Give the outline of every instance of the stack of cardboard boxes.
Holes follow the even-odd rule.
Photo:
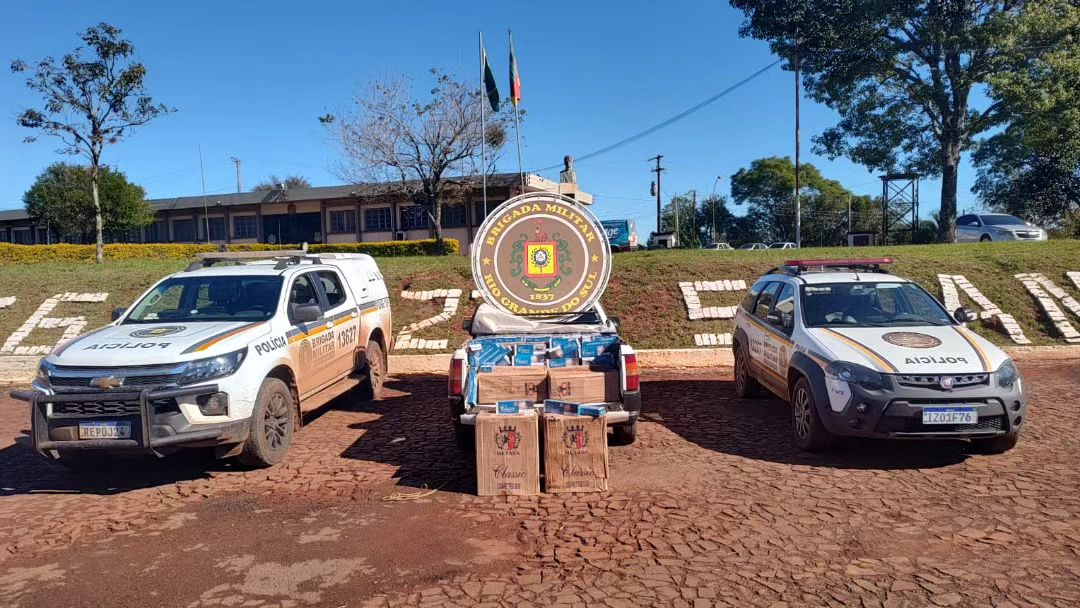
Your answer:
[[[534,495],[540,493],[541,457],[546,490],[553,493],[603,491],[607,489],[608,472],[606,410],[604,403],[621,401],[619,373],[614,360],[614,341],[554,337],[547,343],[497,345],[506,352],[490,355],[493,364],[482,364],[476,377],[477,403],[497,405],[494,413],[481,413],[476,419],[476,438],[478,489],[479,495]]]

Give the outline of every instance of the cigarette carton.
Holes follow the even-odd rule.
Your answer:
[[[477,489],[480,496],[505,495],[538,495],[540,491],[540,454],[538,417],[532,409],[512,415],[500,415],[487,412],[480,413],[476,420],[476,447]]]

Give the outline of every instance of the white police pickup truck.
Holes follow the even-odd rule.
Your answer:
[[[219,457],[237,456],[250,466],[271,466],[283,460],[304,413],[355,387],[361,399],[376,398],[387,370],[386,356],[392,335],[388,292],[374,259],[362,254],[307,254],[300,252],[207,253],[185,271],[168,276],[147,290],[131,308],[115,310],[112,323],[59,346],[42,361],[31,391],[13,391],[12,396],[31,402],[34,449],[70,467],[97,466],[109,455],[125,452],[164,454],[185,447],[215,447]]]
[[[892,262],[889,258],[854,260],[791,260],[755,281],[736,313],[733,343],[736,393],[741,397],[754,396],[763,387],[791,403],[794,436],[798,447],[813,451],[827,450],[834,436],[969,439],[975,448],[988,453],[1005,452],[1016,445],[1026,412],[1026,396],[1019,370],[1004,352],[962,325],[975,317],[963,307],[952,314],[917,284],[885,272],[881,266]]]

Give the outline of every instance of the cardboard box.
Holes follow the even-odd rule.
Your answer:
[[[503,401],[526,400],[536,402],[542,402],[547,396],[547,369],[542,366],[496,366],[489,372],[476,374],[478,390],[477,403],[494,404]]]
[[[548,370],[548,379],[547,394],[553,399],[572,401],[580,403],[593,403],[616,402],[621,400],[619,373],[618,369],[604,370],[595,370],[585,366],[568,366],[564,368],[552,368]]]
[[[587,492],[604,491],[608,489],[608,475],[607,425],[603,418],[598,418],[545,414],[543,418],[544,462],[546,491],[554,493]]]
[[[476,447],[477,491],[480,496],[513,495],[538,495],[540,491],[540,455],[539,418],[532,410],[513,415],[500,415],[483,411],[477,416],[475,429]]]

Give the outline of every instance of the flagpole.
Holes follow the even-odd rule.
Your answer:
[[[517,152],[519,164],[519,174],[521,185],[521,194],[525,194],[525,178],[523,170],[522,151],[520,133],[519,108],[518,110],[519,99],[513,88],[515,86],[512,82],[512,88],[511,95],[514,107],[515,131],[517,147]],[[508,35],[515,76],[520,79],[517,75],[516,58],[516,54],[513,47],[512,32],[508,28]]]
[[[479,34],[480,66],[480,90],[481,94],[479,98],[481,108],[481,136],[482,158],[481,173],[482,171],[482,193],[484,213],[484,220],[488,214],[486,168],[486,139],[485,110],[484,106],[487,101],[485,79],[485,51],[483,45],[482,30]]]

